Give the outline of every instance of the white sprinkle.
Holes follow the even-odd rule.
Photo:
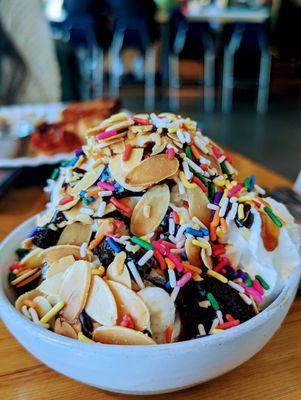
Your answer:
[[[175,286],[173,289],[173,290],[170,295],[171,300],[172,300],[174,303],[176,299],[180,290],[180,287],[179,286]]]
[[[224,322],[222,313],[219,309],[218,311],[217,309],[216,314],[219,321],[219,324],[223,324]]]
[[[181,195],[185,194],[185,189],[183,184],[179,179],[178,184],[178,188],[180,196]]]
[[[136,253],[140,248],[141,247],[137,245],[133,245],[129,242],[127,242],[125,247],[126,251]]]
[[[228,218],[229,220],[233,220],[235,218],[237,211],[238,207],[238,203],[236,202],[237,203],[233,203],[231,208],[228,214]]]
[[[176,243],[176,239],[173,235],[169,235],[168,238],[172,243],[176,244],[177,242]]]
[[[247,295],[243,293],[239,293],[239,295],[247,305],[252,305],[252,301]]]
[[[169,282],[171,287],[174,288],[176,287],[176,277],[175,272],[174,270],[169,268],[168,270]]]
[[[228,283],[229,286],[241,293],[244,293],[245,291],[243,287],[234,282],[229,280]]]
[[[152,257],[154,253],[153,250],[148,250],[138,261],[138,265],[141,266],[142,266]]]
[[[218,160],[218,161],[220,164],[226,160],[226,159],[225,155],[223,155],[219,157]]]
[[[99,191],[98,194],[99,197],[105,197],[110,196],[114,193],[111,191]]]
[[[226,212],[229,201],[228,197],[224,197],[221,201],[220,206],[221,204],[221,207],[219,213],[219,217],[224,217]]]
[[[176,242],[178,243],[182,238],[184,234],[184,232],[188,226],[187,224],[180,226],[175,237]]]
[[[194,144],[202,151],[206,154],[208,154],[209,151],[204,143],[199,137],[195,137],[194,140]]]
[[[206,159],[205,157],[201,156],[200,161],[199,159],[200,163],[208,165],[210,165],[210,160]]]
[[[195,216],[193,218],[192,216],[192,221],[198,225],[204,227],[205,227],[203,223]]]
[[[207,208],[212,210],[216,210],[220,208],[218,207],[220,206],[211,203],[207,204]]]
[[[182,254],[180,253],[185,252],[185,248],[181,247],[182,248],[170,249],[170,251],[171,253],[176,254]]]
[[[233,196],[230,198],[230,203],[232,203],[232,204],[237,202],[237,197]]]
[[[131,272],[137,284],[140,288],[140,289],[144,289],[145,287],[145,286],[137,269],[133,261],[129,261],[127,264],[127,265]]]
[[[39,318],[37,313],[35,309],[31,307],[28,310],[29,313],[33,322],[35,323],[39,323]]]
[[[84,208],[80,208],[80,213],[83,214],[91,216],[94,214],[94,210],[92,208],[86,207],[87,208],[82,207]]]
[[[115,237],[114,239],[116,242],[121,244],[125,244],[130,238],[129,236],[124,235],[119,238]]]
[[[174,235],[175,231],[175,223],[173,218],[171,216],[169,219],[169,233],[170,235]]]
[[[207,308],[211,306],[211,303],[209,301],[205,300],[203,301],[201,301],[198,303],[201,308]]]
[[[29,313],[27,308],[26,305],[23,305],[21,309],[22,314],[29,319],[31,319],[30,313]]]
[[[191,168],[198,173],[202,174],[203,176],[203,171],[201,167],[200,167],[194,162],[187,157],[186,158],[185,160]]]
[[[190,134],[188,132],[184,132],[184,135],[186,143],[189,143],[191,140]]]
[[[86,257],[87,243],[88,242],[83,242],[80,248],[80,255],[83,259],[84,258]]]
[[[198,323],[198,327],[199,335],[202,336],[206,336],[206,332],[203,324],[201,322],[199,325]]]
[[[259,194],[264,195],[266,192],[263,188],[256,184],[255,183],[254,187]]]
[[[212,334],[212,331],[217,328],[218,324],[219,326],[219,322],[218,318],[215,318],[212,323],[210,330],[209,329],[209,334]]]
[[[184,160],[182,164],[185,176],[186,179],[189,180],[192,178],[193,174],[190,170],[188,166],[188,163],[185,161]]]
[[[104,214],[106,206],[106,202],[102,201],[100,204],[98,209],[95,215],[96,216],[98,217],[102,217]]]
[[[182,131],[181,130],[177,130],[177,131],[176,133],[179,140],[183,145],[185,142],[185,138]]]

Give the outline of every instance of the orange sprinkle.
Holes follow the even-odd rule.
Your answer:
[[[219,225],[220,219],[219,214],[220,208],[218,208],[215,212],[213,219],[210,225],[215,226],[213,227],[217,227]]]
[[[173,326],[171,325],[169,325],[166,330],[165,333],[166,344],[167,343],[171,343],[173,331]]]
[[[190,147],[192,152],[192,153],[197,160],[199,160],[201,157],[201,155],[197,148],[193,143]]]
[[[128,144],[125,147],[125,149],[122,155],[122,160],[125,161],[129,160],[129,159],[131,156],[132,150],[132,146]]]
[[[172,211],[172,214],[175,224],[179,224],[180,223],[180,219],[178,213],[176,211]]]
[[[78,168],[82,165],[86,158],[82,155],[78,160],[75,167]]]
[[[228,226],[226,222],[225,218],[220,218],[221,228],[222,232],[225,234],[226,234],[228,230]]]
[[[26,299],[23,301],[23,305],[26,305],[24,306],[35,308],[36,305],[34,301],[32,300]]]
[[[92,250],[103,240],[104,236],[103,234],[98,234],[100,235],[96,236],[94,240],[90,243],[89,248],[91,250]]]
[[[165,261],[163,257],[159,252],[160,251],[154,250],[154,256],[159,263],[160,267],[162,270],[166,270],[167,267]]]
[[[85,196],[86,198],[90,197],[94,197],[98,195],[98,192],[102,189],[94,189],[96,190],[92,190],[86,193]]]
[[[64,205],[72,201],[74,198],[71,194],[70,196],[67,196],[61,199],[59,203],[60,205]]]
[[[175,263],[172,261],[167,257],[166,256],[165,261],[166,263],[168,268],[173,269],[175,268]]]
[[[215,241],[216,239],[216,226],[214,226],[211,222],[210,227],[210,239],[211,241]]]
[[[184,265],[184,269],[187,269],[193,272],[200,274],[202,273],[202,270],[199,268],[187,262],[183,261],[182,264]]]

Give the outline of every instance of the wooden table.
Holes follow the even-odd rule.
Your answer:
[[[219,378],[191,389],[171,394],[155,396],[146,396],[145,399],[164,400],[176,400],[180,399],[191,400],[240,400],[245,398],[249,400],[301,400],[301,300],[299,296],[295,301],[283,325],[266,347],[262,351],[247,362],[233,371]],[[59,374],[45,366],[35,359],[21,347],[0,322],[0,400],[51,400],[55,399],[74,400],[104,400],[115,399],[126,400],[134,397],[105,392],[74,381]],[[12,190],[5,198],[0,201],[0,240],[24,220],[42,209],[45,202],[45,198],[40,188],[31,188],[20,190]],[[234,154],[234,161],[243,176],[251,173],[256,175],[258,184],[271,188],[280,185],[291,185],[291,182],[241,156]]]

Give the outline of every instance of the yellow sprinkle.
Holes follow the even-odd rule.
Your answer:
[[[105,273],[105,269],[102,265],[97,268],[93,268],[91,271],[92,276],[93,275],[97,275],[101,276]]]
[[[213,270],[208,270],[207,273],[207,275],[211,276],[217,279],[223,283],[227,283],[228,281],[228,279],[221,274],[220,274]]]
[[[87,337],[81,332],[79,332],[78,335],[78,340],[88,343],[95,343],[95,342]]]
[[[61,301],[58,303],[45,314],[40,320],[41,323],[48,323],[52,317],[54,317],[65,305],[64,301]]]
[[[245,195],[238,198],[239,203],[240,202],[252,201],[252,197],[249,195]]]
[[[180,221],[180,225],[184,225],[186,222],[184,217],[183,214],[179,213],[178,212],[180,220],[179,223]]]
[[[205,241],[202,241],[194,239],[192,240],[192,244],[193,244],[199,247],[207,249],[211,247],[210,246],[209,242]]]
[[[219,225],[216,229],[216,235],[220,238],[224,237],[222,236],[224,235],[222,230],[220,226]]]
[[[239,204],[238,209],[238,219],[243,220],[244,218],[244,208],[243,204]]]
[[[220,177],[216,177],[218,178],[213,179],[213,183],[217,186],[222,187],[225,185],[226,181]]]
[[[149,218],[150,216],[151,206],[149,205],[145,205],[143,208],[143,213],[145,218]]]
[[[231,182],[227,180],[225,183],[225,185],[227,189],[231,189],[232,187],[232,183]]]
[[[185,175],[183,171],[182,170],[179,174],[180,179],[183,184],[185,188],[190,189],[196,188],[198,186],[194,183],[190,183],[185,177]]]
[[[159,117],[169,117],[173,119],[174,120],[178,119],[177,118],[175,114],[167,112],[163,112],[165,113],[161,113],[160,112]]]
[[[238,183],[236,180],[235,180],[231,181],[231,183],[232,187],[236,186]]]
[[[211,332],[214,334],[222,333],[225,331],[222,329],[213,329]]]
[[[110,120],[116,122],[114,121],[119,121],[120,119],[124,119],[126,118],[127,120],[128,116],[125,112],[121,112],[119,113],[118,113],[111,115]]]
[[[229,189],[225,189],[219,203],[219,207],[220,205],[221,207],[222,201],[226,196],[227,198],[228,190]]]
[[[150,243],[150,241],[149,237],[145,235],[146,236],[142,236],[139,238]]]
[[[173,126],[169,128],[168,127],[168,132],[171,133],[175,133],[179,128],[179,126]]]

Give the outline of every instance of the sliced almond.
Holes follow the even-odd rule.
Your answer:
[[[63,245],[68,244],[80,246],[84,242],[88,243],[90,239],[92,232],[92,225],[89,225],[78,222],[75,222],[71,224],[66,226],[60,236],[59,240],[57,244],[59,245]]]
[[[166,137],[162,137],[160,143],[156,144],[153,146],[151,155],[153,156],[163,152],[168,143]]]
[[[65,272],[59,272],[53,276],[44,280],[38,287],[39,290],[44,294],[48,296],[56,296],[54,297],[60,296],[60,291],[64,277],[65,277]]]
[[[38,314],[39,318],[42,318],[47,312],[51,310],[52,307],[48,300],[44,297],[42,296],[38,296],[34,298],[35,308]]]
[[[130,185],[135,187],[138,186],[148,186],[157,183],[174,175],[178,171],[179,165],[179,161],[175,158],[170,160],[167,155],[163,154],[159,154],[148,158],[144,160],[138,165],[131,170],[125,177],[125,182]]]
[[[95,135],[103,131],[109,127],[111,127],[113,124],[114,123],[118,121],[128,120],[129,117],[128,116],[125,112],[121,112],[121,113],[116,114],[104,120],[98,125],[88,130],[86,134],[89,136],[90,135]]]
[[[46,274],[46,279],[47,279],[61,272],[65,272],[75,261],[75,257],[74,259],[73,255],[69,255],[62,258],[58,261],[54,263],[47,269]]]
[[[68,321],[72,321],[77,318],[84,307],[87,299],[90,284],[91,276],[91,269],[89,263],[85,261],[79,260],[74,263],[66,272],[59,294],[62,301],[64,301],[65,305],[64,309],[62,311],[62,316],[68,320]]]
[[[50,223],[53,217],[56,210],[54,209],[51,210],[46,212],[44,212],[42,213],[37,216],[36,225],[39,227],[43,227],[49,223]]]
[[[131,289],[131,280],[129,271],[125,264],[126,255],[127,254],[123,251],[116,254],[114,259],[112,263],[108,266],[106,273],[106,277],[111,280],[122,284]]]
[[[168,186],[165,184],[155,186],[148,190],[142,197],[135,207],[132,214],[131,219],[131,223],[130,228],[132,233],[138,236],[142,236],[148,233],[154,231],[158,227],[165,215],[167,211],[169,205],[170,199],[170,194]],[[144,206],[150,206],[150,213],[149,218],[144,218]]]
[[[43,259],[41,255],[43,251],[42,249],[38,248],[31,250],[25,257],[24,256],[20,262],[20,265],[25,266],[27,267],[25,268],[33,268],[40,267],[42,264]]]
[[[39,268],[39,270],[30,276],[25,279],[24,278],[23,280],[14,286],[17,288],[23,287],[31,282],[32,282],[41,275],[41,271]]]
[[[89,316],[97,322],[103,325],[115,325],[118,317],[117,310],[117,306],[113,295],[109,287],[105,281],[99,276],[93,275],[91,281],[91,286],[89,291],[88,298],[86,303],[85,310]]]
[[[85,174],[81,180],[77,182],[75,186],[70,190],[70,194],[73,195],[77,195],[81,192],[79,191],[85,190],[91,187],[96,181],[100,176],[103,171],[105,166],[101,165],[96,168],[93,169]]]
[[[213,265],[212,257],[208,255],[208,254],[205,248],[201,249],[201,257],[204,264],[208,269],[212,269]]]
[[[132,187],[132,185],[126,184],[125,179],[125,174],[133,168],[140,163],[143,155],[143,149],[133,149],[131,155],[130,159],[127,161],[122,161],[122,155],[118,154],[111,158],[109,165],[110,172],[112,176],[121,186],[130,191],[137,192],[144,190],[144,186],[138,187]]]
[[[201,259],[200,248],[192,243],[193,238],[189,237],[188,237],[185,242],[185,251],[187,255],[187,257],[190,263],[191,264],[197,267],[199,267],[202,263]]]
[[[26,270],[16,278],[12,281],[9,283],[14,286],[15,286],[29,277],[33,276],[34,275],[38,272],[40,272],[37,267],[33,269],[28,269]]]
[[[27,292],[18,297],[15,303],[15,309],[16,307],[17,311],[21,311],[21,309],[23,305],[24,300],[34,300],[34,298],[41,295],[42,294],[38,289],[34,289],[32,290]]]
[[[77,339],[77,334],[74,328],[67,322],[58,318],[57,318],[55,322],[54,328],[54,332],[56,332],[56,333],[70,338]]]
[[[119,121],[110,126],[105,129],[105,131],[112,131],[110,130],[122,131],[128,128],[135,123],[134,122],[134,121],[130,119],[125,120]]]
[[[76,259],[80,259],[80,248],[79,246],[71,245],[56,245],[42,251],[41,254],[41,258],[49,264],[52,264],[58,261],[62,258],[71,255]]]
[[[191,218],[195,216],[196,217],[207,227],[209,226],[210,222],[211,215],[210,211],[207,207],[209,201],[206,195],[199,187],[196,187],[192,189],[187,189],[187,191],[189,202],[189,214]]]
[[[156,344],[154,340],[149,337],[149,336],[138,331],[120,326],[116,326],[106,327],[102,326],[95,329],[93,333],[93,339],[94,341],[106,344],[125,345],[152,345]]]
[[[109,286],[113,294],[117,304],[118,314],[118,322],[121,322],[122,318],[125,314],[129,314],[133,320],[135,325],[136,329],[143,330],[149,327],[150,321],[150,317],[149,312],[145,304],[141,299],[136,293],[125,286],[117,282],[111,281],[113,280],[108,280]]]
[[[125,145],[124,141],[116,143],[115,143],[110,146],[113,153],[116,154],[121,154],[123,153],[125,149]]]

